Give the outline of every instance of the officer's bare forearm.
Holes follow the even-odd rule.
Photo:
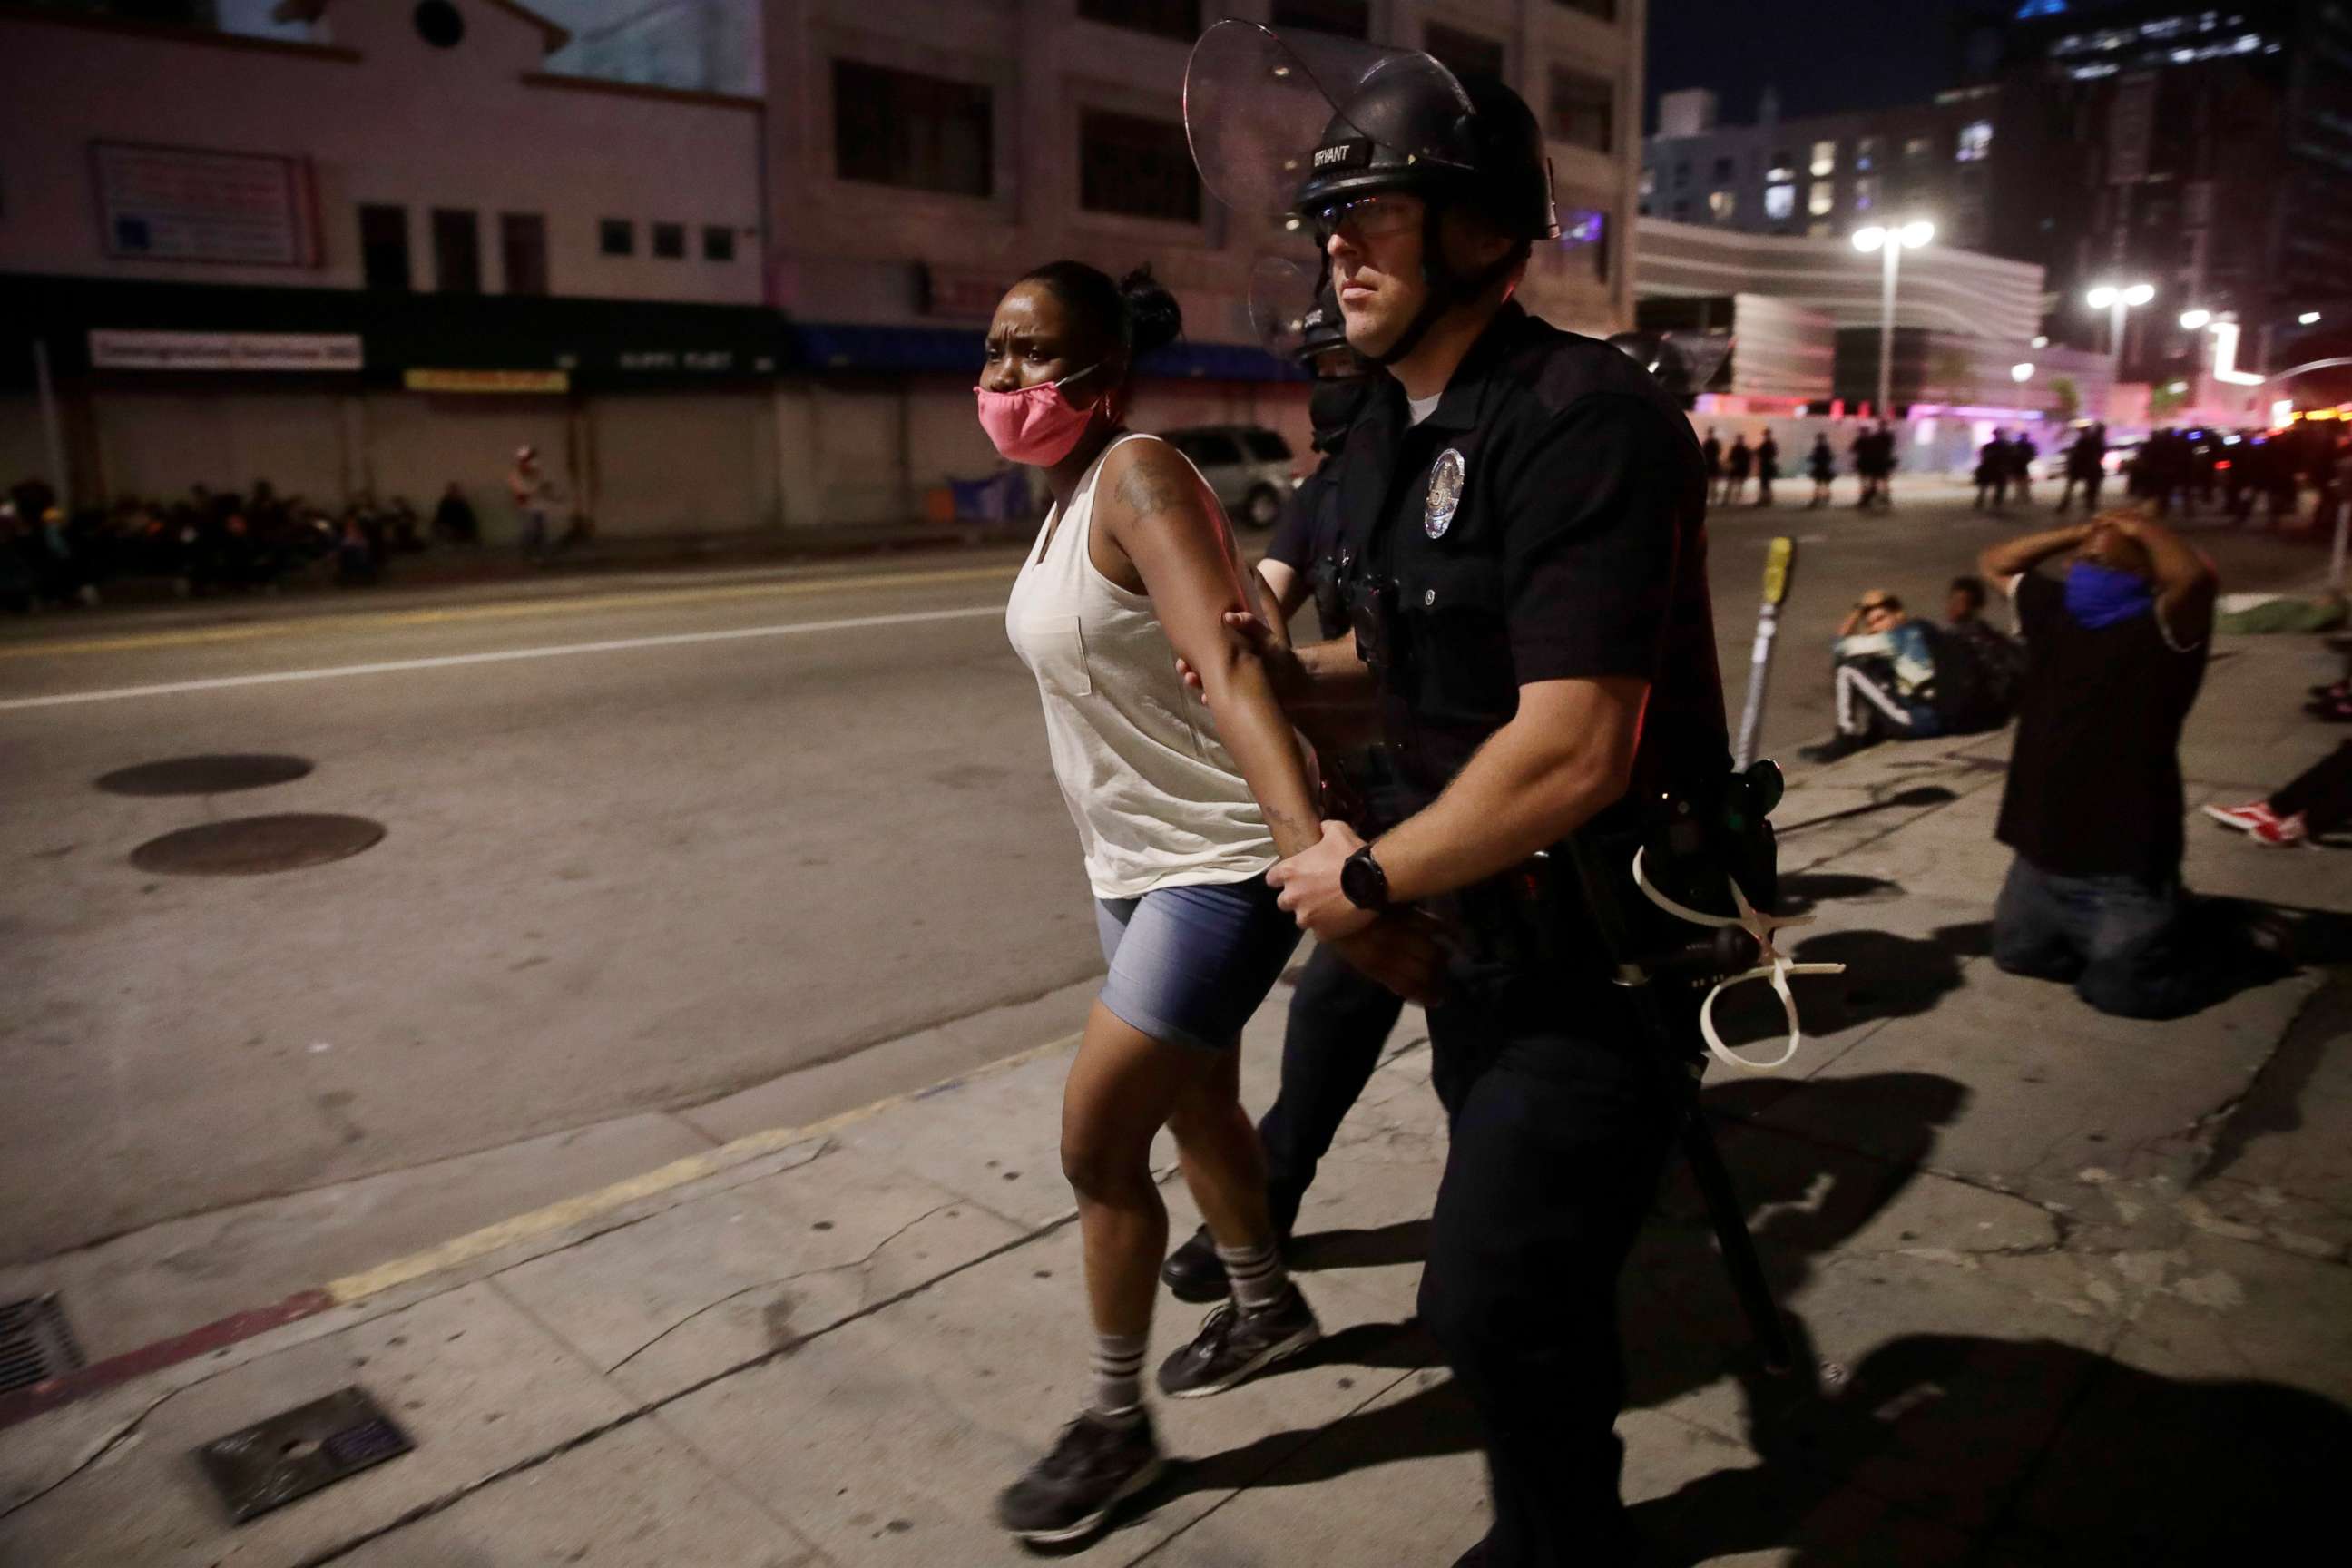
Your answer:
[[[1979,560],[1980,573],[1989,579],[2004,580],[2022,575],[2045,560],[2079,546],[2087,539],[2092,528],[2088,523],[2028,535],[1992,545],[1983,552]]]
[[[1542,682],[1522,688],[1518,714],[1484,743],[1435,802],[1376,841],[1373,850],[1395,901],[1409,901],[1448,892],[1502,872],[1564,838],[1622,796],[1629,784],[1648,683],[1632,677]]]

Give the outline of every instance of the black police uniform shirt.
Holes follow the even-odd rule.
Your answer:
[[[1339,604],[1335,568],[1339,532],[1336,487],[1332,479],[1336,458],[1327,457],[1293,493],[1268,545],[1265,558],[1286,565],[1312,588],[1321,636],[1328,640],[1343,635],[1347,625]]]
[[[2075,877],[2122,875],[2158,887],[2177,880],[2183,851],[2184,788],[2177,754],[2180,734],[2205,673],[2210,639],[2177,647],[2153,610],[2097,629],[2082,626],[2066,609],[2063,584],[2039,573],[2026,573],[2015,584],[2014,601],[2026,653],[2013,751],[1995,836],[2043,872]]]
[[[1402,388],[1391,381],[1352,431],[1338,465],[1341,569],[1360,602],[1368,590],[1393,595],[1389,647],[1367,647],[1368,617],[1357,615],[1358,645],[1380,672],[1385,731],[1397,761],[1423,803],[1444,788],[1482,742],[1515,716],[1520,686],[1550,679],[1633,677],[1651,683],[1627,802],[1642,802],[1677,784],[1718,779],[1728,767],[1728,749],[1706,565],[1704,460],[1686,417],[1664,389],[1627,354],[1600,341],[1563,331],[1507,304],[1465,357],[1431,415],[1412,426]]]

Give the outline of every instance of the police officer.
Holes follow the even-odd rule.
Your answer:
[[[1266,1157],[1268,1211],[1276,1234],[1286,1245],[1318,1164],[1376,1067],[1403,1005],[1401,996],[1318,944],[1299,974],[1287,1014],[1279,1094],[1258,1125]],[[1258,571],[1285,626],[1312,598],[1323,638],[1341,637],[1349,630],[1338,570],[1339,524],[1335,485],[1336,454],[1379,381],[1377,372],[1349,348],[1336,296],[1327,282],[1298,320],[1297,357],[1317,379],[1308,400],[1313,447],[1324,460],[1295,492]],[[1325,751],[1326,816],[1345,817],[1361,833],[1394,818],[1392,776],[1378,746]],[[1228,1280],[1204,1226],[1168,1258],[1161,1276],[1181,1300],[1202,1302],[1224,1300]]]
[[[1615,1563],[1627,1557],[1614,1425],[1623,1391],[1614,1308],[1616,1279],[1654,1194],[1675,1125],[1675,1105],[1628,989],[1612,985],[1591,899],[1559,871],[1577,842],[1650,810],[1664,795],[1727,775],[1727,746],[1705,570],[1704,463],[1685,417],[1655,379],[1608,344],[1552,329],[1511,301],[1535,245],[1556,235],[1541,135],[1527,105],[1498,82],[1462,83],[1425,57],[1391,51],[1349,74],[1327,58],[1306,73],[1258,69],[1272,93],[1297,79],[1349,82],[1320,142],[1289,155],[1308,171],[1294,210],[1321,237],[1351,344],[1389,374],[1339,456],[1337,484],[1355,637],[1291,654],[1291,678],[1305,691],[1370,688],[1417,810],[1368,844],[1344,824],[1327,822],[1318,845],[1276,866],[1283,904],[1318,935],[1339,936],[1403,903],[1448,910],[1464,941],[1449,995],[1429,1012],[1433,1078],[1452,1127],[1419,1307],[1483,1425],[1493,1502],[1492,1530],[1462,1563],[1510,1568]]]

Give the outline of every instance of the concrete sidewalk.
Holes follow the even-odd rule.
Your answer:
[[[1627,1495],[1672,1562],[1831,1564],[2272,1563],[2318,1533],[2352,1448],[2352,994],[2341,983],[2352,856],[2269,851],[2192,821],[2189,884],[2290,909],[2313,964],[2175,1024],[2136,1024],[2090,1015],[2063,989],[2000,974],[1985,956],[1990,905],[2008,858],[1990,843],[2005,736],[1885,747],[1800,779],[1780,811],[1787,905],[1819,908],[1799,955],[1847,961],[1843,979],[1800,982],[1810,1038],[1790,1076],[1715,1081],[1706,1092],[1770,1273],[1805,1347],[1797,1377],[1759,1373],[1695,1197],[1677,1176],[1627,1273]],[[0,1431],[0,1563],[21,1564],[658,1565],[986,1564],[1029,1560],[992,1527],[991,1501],[1076,1405],[1087,1360],[1076,1237],[1055,1147],[1066,1044],[822,1129],[730,1149],[686,1180],[442,1255],[436,1272],[387,1269],[347,1303]],[[1162,1408],[1162,1442],[1189,1461],[1084,1559],[1180,1565],[1449,1563],[1485,1531],[1481,1472],[1465,1412],[1411,1318],[1427,1215],[1445,1142],[1417,1015],[1409,1014],[1301,1215],[1302,1277],[1331,1338],[1307,1362],[1220,1398]],[[356,1382],[414,1436],[416,1450],[242,1527],[230,1526],[188,1455],[202,1441]],[[2334,672],[2315,642],[2241,638],[2220,648],[2185,751],[2196,803],[2277,784],[2338,739],[2295,715],[2304,685]],[[1244,1076],[1253,1106],[1271,1099],[1286,991],[1251,1026]],[[1193,1321],[1171,1302],[1154,1337],[1163,1352]],[[1169,1182],[1176,1235],[1193,1223],[1181,1183]]]

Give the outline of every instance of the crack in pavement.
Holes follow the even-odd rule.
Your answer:
[[[751,1284],[695,1309],[604,1370],[604,1375],[611,1375],[682,1328],[711,1311],[752,1292],[776,1288],[803,1279],[865,1268],[873,1262],[891,1243],[928,1219],[950,1209],[969,1205],[961,1198],[934,1205],[894,1230],[861,1257],[841,1263],[803,1268],[781,1277]]]

